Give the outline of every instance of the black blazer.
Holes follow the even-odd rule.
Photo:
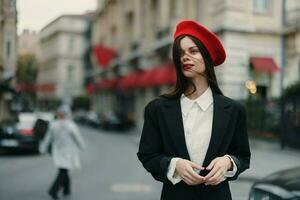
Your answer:
[[[161,196],[162,200],[204,199],[215,200],[230,200],[231,196],[228,181],[236,179],[240,173],[249,168],[250,158],[250,153],[246,123],[246,113],[244,107],[235,101],[227,97],[218,94],[214,94],[214,108],[212,134],[210,142],[203,165],[205,168],[215,158],[227,154],[231,156],[237,165],[237,172],[234,177],[228,178],[217,186],[206,186],[203,184],[195,186],[189,186],[182,181],[174,186],[167,178],[167,172],[170,161],[173,157],[179,157],[190,160],[185,141],[181,109],[180,102],[180,98],[175,99],[159,98],[152,101],[145,107],[144,120],[144,124],[140,141],[139,148],[137,155],[146,170],[151,173],[155,179],[164,183]],[[201,171],[199,175],[204,175]]]

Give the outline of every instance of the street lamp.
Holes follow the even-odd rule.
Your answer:
[[[252,95],[256,94],[257,90],[256,84],[255,81],[251,80],[247,80],[249,81],[246,81],[245,86],[246,84],[246,87]]]

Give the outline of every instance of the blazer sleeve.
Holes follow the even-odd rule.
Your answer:
[[[144,117],[144,123],[141,136],[138,153],[137,154],[138,158],[142,163],[145,169],[157,180],[167,184],[172,184],[167,177],[167,172],[169,164],[171,160],[171,157],[166,156],[162,154],[163,148],[163,144],[162,140],[158,126],[158,122],[155,116],[155,108],[154,102],[150,102],[145,108]]]
[[[239,111],[236,128],[235,127],[234,133],[229,149],[228,153],[234,161],[237,167],[237,171],[235,175],[232,177],[227,178],[227,180],[236,180],[238,177],[240,173],[241,173],[250,167],[250,159],[251,155],[248,138],[247,129],[247,121],[246,112],[245,108],[241,105],[238,106],[239,110]]]

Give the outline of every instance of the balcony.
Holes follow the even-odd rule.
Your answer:
[[[162,49],[164,49],[166,46],[167,48],[172,44],[173,40],[172,35],[170,31],[170,27],[166,27],[157,31],[155,40],[153,44],[151,49],[152,51],[156,51]]]

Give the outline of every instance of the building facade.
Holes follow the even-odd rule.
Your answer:
[[[11,81],[9,82],[15,74],[17,55],[17,19],[16,0],[0,0],[0,120],[8,115],[8,102],[11,102],[12,96],[11,90],[9,89],[11,86]]]
[[[97,16],[94,22],[92,42],[94,46],[100,45],[114,49],[118,53],[108,66],[103,66],[94,58],[94,77],[95,83],[102,79],[120,79],[135,72],[145,71],[162,66],[171,61],[172,36],[176,23],[182,19],[193,19],[201,23],[217,34],[226,49],[227,57],[225,63],[215,69],[220,87],[226,96],[239,100],[253,96],[257,98],[266,99],[280,97],[283,88],[299,80],[300,61],[299,57],[300,53],[299,13],[300,1],[294,0],[245,0],[242,5],[239,0],[213,0],[209,1],[199,0],[129,0],[125,1],[119,0],[101,0],[98,5]],[[143,111],[145,104],[159,94],[163,93],[172,84],[163,84],[154,86],[134,87],[122,92],[122,81],[118,81],[115,88],[96,88],[94,92],[94,109],[101,113],[112,113],[119,110],[117,106],[126,108],[124,112],[133,114],[135,120],[139,126],[143,119]],[[119,101],[121,95],[124,101]],[[127,102],[124,106],[121,102]],[[92,55],[96,57],[102,55]]]
[[[40,33],[41,57],[40,55],[41,62],[38,77],[38,85],[53,85],[55,89],[51,92],[38,92],[38,97],[40,100],[47,99],[55,99],[69,102],[74,97],[84,93],[83,85],[84,79],[84,68],[83,57],[88,44],[84,35],[86,31],[89,18],[85,15],[63,15],[51,22],[42,29]]]
[[[40,37],[38,32],[27,30],[29,29],[24,29],[22,33],[18,36],[18,55],[30,54],[34,54],[36,57],[38,61],[40,57],[41,57],[41,55],[40,40],[39,42]]]

